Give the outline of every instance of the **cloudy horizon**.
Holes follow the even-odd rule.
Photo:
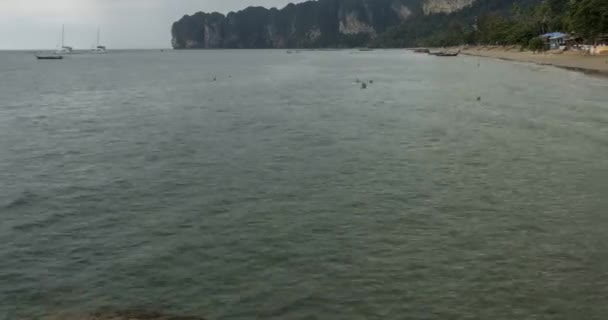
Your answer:
[[[66,34],[66,44],[78,49],[89,49],[95,45],[97,30],[101,29],[101,43],[112,49],[128,49],[169,48],[171,41],[170,29],[172,24],[186,14],[192,14],[199,11],[227,13],[231,11],[237,11],[249,6],[284,7],[290,2],[300,2],[304,0],[99,0],[8,0],[0,0],[0,50],[39,49],[55,49],[61,44],[61,27],[65,24]]]

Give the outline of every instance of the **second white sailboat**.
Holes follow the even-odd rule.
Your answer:
[[[98,29],[97,32],[97,38],[96,47],[90,51],[92,52],[90,53],[107,53],[107,50],[105,46],[101,45],[100,44],[100,29]]]
[[[62,25],[62,31],[61,44],[61,48],[54,53],[59,54],[69,54],[73,53],[73,48],[70,46],[66,46],[65,43],[65,25]]]

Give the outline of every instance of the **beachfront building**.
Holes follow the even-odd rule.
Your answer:
[[[566,40],[568,37],[568,35],[564,33],[558,32],[550,32],[552,33],[547,33],[540,36],[544,41],[545,39],[546,47],[549,50],[564,49],[566,45]]]

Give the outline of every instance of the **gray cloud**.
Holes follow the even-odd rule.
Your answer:
[[[302,0],[150,0],[0,0],[0,49],[54,49],[60,44],[61,25],[66,24],[66,43],[80,49],[90,49],[95,42],[97,27],[102,29],[102,42],[110,48],[165,48],[170,46],[170,30],[171,24],[185,14],[190,14],[200,11],[215,11],[224,13],[242,9],[248,6],[283,7],[290,2],[302,2]]]

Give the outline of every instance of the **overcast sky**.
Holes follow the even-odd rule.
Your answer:
[[[97,28],[101,29],[102,43],[110,49],[137,48],[169,48],[171,39],[170,30],[172,23],[184,15],[202,11],[208,12],[215,11],[224,13],[241,9],[251,5],[282,8],[290,2],[301,2],[301,0],[103,0],[0,0],[0,49],[50,49],[59,47],[61,36],[61,26],[65,23],[66,33],[66,44],[79,49],[89,49],[95,44]]]

